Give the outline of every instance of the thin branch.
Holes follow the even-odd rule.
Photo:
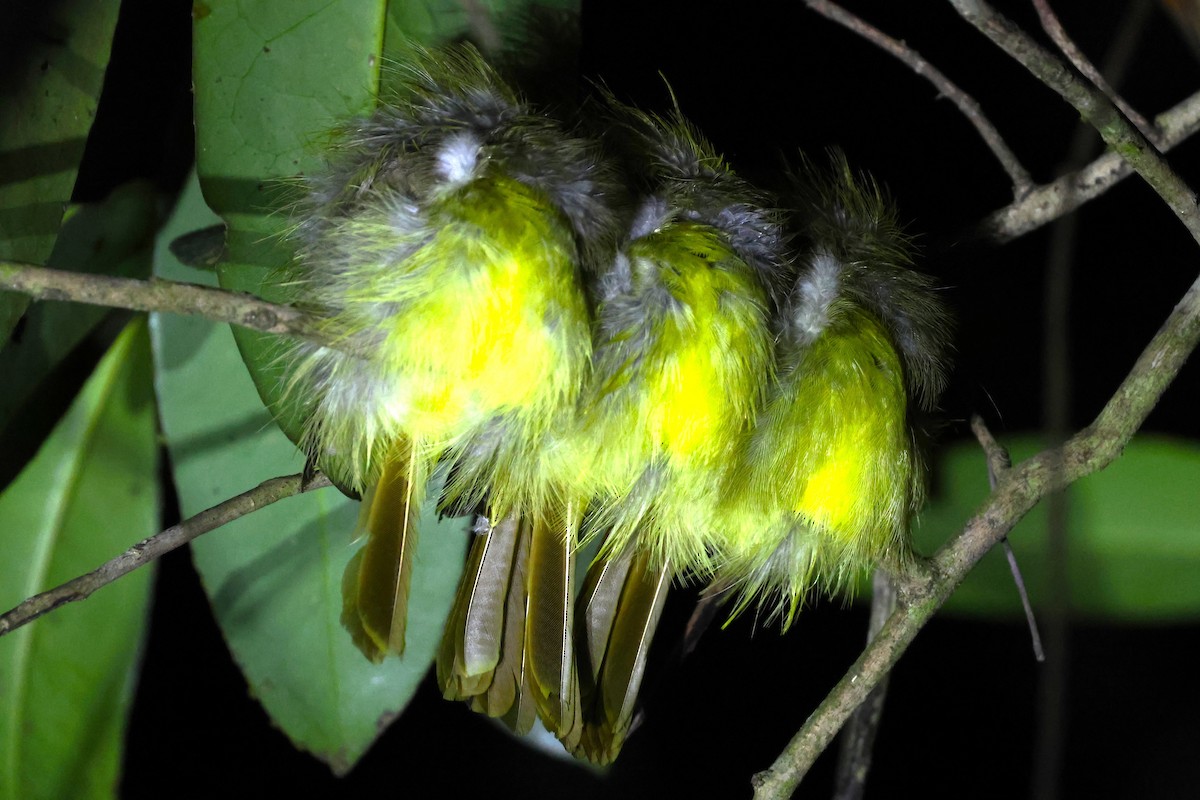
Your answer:
[[[978,226],[980,236],[1001,243],[1013,240],[1055,220],[1103,194],[1134,171],[1117,152],[1107,152],[1079,171],[1063,176],[1048,184],[1034,187],[1026,172],[996,130],[981,112],[977,102],[945,77],[915,51],[838,6],[825,0],[805,0],[808,7],[865,38],[904,62],[918,74],[925,76],[946,96],[954,102],[973,124],[1012,179],[1017,199],[1011,204],[993,213]],[[1163,153],[1200,131],[1200,91],[1155,118],[1149,137]],[[1138,120],[1142,118],[1130,109],[1128,113]]]
[[[814,11],[861,36],[906,64],[917,74],[929,80],[941,95],[951,100],[974,127],[1011,179],[1014,197],[1019,201],[1033,189],[1033,180],[992,123],[987,118],[976,101],[908,45],[891,37],[840,6],[827,0],[805,0],[805,4]]]
[[[1157,144],[1157,133],[1143,116],[1121,98],[1092,64],[1068,35],[1046,0],[1032,0],[1044,30],[1063,54],[1081,74],[1094,84],[1126,117],[1149,140]]]
[[[875,739],[881,721],[888,688],[888,679],[885,675],[870,693],[864,703],[855,710],[844,730],[839,755],[834,800],[859,800],[863,796],[870,767]],[[868,645],[896,609],[898,600],[896,583],[885,570],[876,570],[873,580],[873,593],[867,639]]]
[[[1031,637],[1031,645],[1035,659],[1038,663],[1044,663],[1046,658],[1039,627],[1036,618],[1016,555],[1009,538],[1005,535],[1000,542],[1010,569],[1010,573],[1016,586]]]
[[[971,428],[985,453],[990,491],[994,491],[1000,480],[1011,468],[1011,459],[1007,450],[998,444],[980,416],[974,415],[971,420]],[[1004,550],[1016,588],[1020,598],[1030,632],[1035,659],[1040,663],[1045,660],[1040,633],[1023,577],[1009,540],[1006,535],[1000,542]]]
[[[346,340],[335,341],[320,331],[318,318],[291,307],[268,302],[250,295],[186,283],[158,280],[147,281],[51,269],[21,262],[0,260],[0,290],[11,290],[39,300],[68,301],[139,311],[155,311],[202,317],[217,322],[224,322],[267,333],[284,335],[358,355]]]
[[[1046,450],[1009,471],[978,512],[967,523],[964,530],[922,566],[901,577],[899,607],[770,768],[754,777],[755,797],[760,800],[788,798],[819,755],[872,689],[886,676],[919,631],[975,565],[1041,498],[1111,464],[1130,440],[1200,341],[1200,278],[1188,290],[1094,422],[1058,448]]]
[[[1095,127],[1108,146],[1127,161],[1136,172],[1154,189],[1196,240],[1200,244],[1200,218],[1195,193],[1171,170],[1155,148],[1118,110],[1100,90],[1083,82],[1061,61],[982,0],[950,0],[951,5],[968,21],[1032,73],[1042,83],[1058,93],[1079,112],[1083,119]]]
[[[330,486],[330,481],[320,474],[306,484],[300,474],[271,479],[244,493],[223,502],[144,540],[91,572],[27,599],[0,617],[0,637],[67,603],[84,600],[98,589],[208,532],[259,509],[296,494]]]
[[[1055,220],[1103,194],[1134,171],[1119,153],[1110,150],[1079,171],[1063,176],[1048,184],[1035,188],[1024,198],[989,215],[979,226],[981,236],[1000,243],[1011,241]],[[1159,131],[1158,146],[1165,153],[1200,130],[1200,92],[1197,92],[1156,118],[1155,122]]]
[[[990,487],[993,491],[999,482],[1006,476],[1012,466],[1011,457],[1007,450],[997,442],[980,415],[973,415],[970,421],[970,427],[977,440],[985,452]]]

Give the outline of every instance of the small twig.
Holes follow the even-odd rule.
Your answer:
[[[981,445],[985,450],[988,472],[989,488],[994,492],[1000,479],[1011,467],[1011,459],[1006,449],[998,444],[980,417],[976,414],[971,421],[971,427]],[[1008,537],[1004,536],[1000,543],[1004,549],[1017,590],[1023,606],[1031,636],[1035,657],[1039,663],[1045,660],[1039,631],[1024,581]]]
[[[1040,47],[1027,35],[982,0],[951,0],[952,4],[963,17],[1020,63],[1045,85],[1057,92],[1097,130],[1107,145],[1124,159],[1168,205],[1196,241],[1200,244],[1200,214],[1197,210],[1195,193],[1171,171],[1155,149],[1101,91],[1082,82],[1051,54]],[[1051,768],[1037,780],[1037,788],[1052,797],[1056,791],[1057,769],[1062,745],[1061,696],[1055,696],[1053,718],[1044,718],[1039,727],[1039,751],[1048,743],[1053,750],[1042,762]],[[1138,415],[1126,416],[1131,407],[1130,383],[1128,379],[1109,402],[1092,428],[1097,429],[1107,424],[1124,427],[1130,419],[1145,419]],[[1072,466],[1068,447],[1054,452],[1063,458],[1049,460],[1045,465],[1048,485],[1067,486]],[[1049,667],[1051,673],[1042,684],[1043,691],[1056,691],[1065,686],[1064,659],[1056,650]],[[1050,631],[1053,642],[1065,642],[1066,616],[1053,612]],[[1167,322],[1177,318],[1181,310],[1195,304],[1197,291],[1194,285]],[[1156,381],[1151,371],[1148,375],[1148,384]],[[1153,370],[1159,365],[1152,363],[1147,368]],[[1145,363],[1140,359],[1136,371]]]
[[[98,589],[208,532],[261,508],[298,493],[324,488],[332,484],[321,474],[303,486],[300,474],[271,479],[244,493],[223,502],[144,540],[91,572],[27,599],[0,617],[0,637],[67,603],[84,600]]]
[[[814,11],[861,36],[906,64],[917,74],[929,80],[937,89],[940,94],[951,100],[977,131],[1012,181],[1014,198],[1019,201],[1031,191],[1034,185],[1033,180],[992,123],[987,118],[976,101],[908,45],[891,37],[840,6],[827,0],[805,0],[805,4]]]
[[[1028,594],[1026,585],[1009,538],[1006,536],[1001,539],[1001,544],[1007,559],[1013,579],[1016,585],[1026,618],[1031,637],[1031,644],[1036,661],[1040,663],[1045,662],[1046,658],[1039,629]]]
[[[1102,195],[1133,172],[1128,162],[1116,152],[1107,152],[1079,171],[1064,175],[1048,184],[1034,187],[1026,173],[994,127],[979,111],[978,103],[960,90],[912,49],[871,26],[849,12],[825,0],[804,0],[811,9],[857,33],[903,61],[919,74],[926,76],[946,96],[951,99],[977,128],[1013,181],[1017,198],[1013,203],[993,213],[978,226],[981,235],[1000,244],[1020,237],[1068,213]],[[1166,152],[1200,130],[1200,91],[1155,118],[1153,126],[1139,123],[1162,153]]]
[[[871,762],[874,743],[881,720],[888,687],[888,677],[884,676],[850,718],[843,733],[838,763],[834,800],[858,800],[863,796]],[[873,580],[873,593],[867,639],[868,646],[897,607],[898,598],[896,584],[890,575],[882,570],[876,570]]]
[[[1094,84],[1125,116],[1148,140],[1157,144],[1158,134],[1143,116],[1123,100],[1092,64],[1068,35],[1046,0],[1032,0],[1044,30],[1063,54],[1081,74]]]
[[[347,340],[333,340],[320,331],[318,318],[291,307],[268,302],[250,295],[186,283],[158,280],[146,281],[52,269],[19,262],[0,260],[0,290],[11,290],[39,300],[79,302],[94,305],[142,311],[155,311],[202,317],[217,322],[224,322],[267,333],[279,334],[360,355]]]
[[[1032,190],[1026,197],[992,213],[978,227],[984,237],[1000,243],[1011,241],[1057,219],[1105,193],[1134,172],[1129,163],[1117,152],[1108,151],[1083,168]],[[1200,130],[1200,92],[1197,92],[1156,118],[1159,149],[1165,153]]]
[[[979,415],[974,415],[971,420],[971,428],[985,453],[988,474],[989,488],[994,492],[997,486],[1011,468],[1011,458],[1006,449],[999,445]],[[1036,661],[1041,662],[1045,660],[1040,634],[1022,575],[1008,537],[1004,536],[1000,542],[1004,550],[1026,617]]]
[[[1011,468],[1011,458],[1007,450],[996,441],[980,415],[972,415],[970,425],[972,431],[985,453],[990,488],[994,490]]]

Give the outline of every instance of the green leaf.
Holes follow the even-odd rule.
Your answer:
[[[1200,619],[1200,535],[1200,505],[1196,501],[1196,487],[1200,485],[1200,444],[1147,435],[1135,438],[1116,462],[1103,471],[1080,480],[1067,491],[1068,576],[1072,609],[1087,617],[1137,621],[1172,621]],[[930,553],[965,525],[988,493],[985,461],[977,444],[965,442],[948,447],[937,468],[939,478],[933,502],[922,515],[916,533],[921,552]],[[983,559],[946,604],[949,612],[994,616],[1020,615],[1019,601],[1004,557],[998,548]],[[1036,609],[1047,594],[1048,531],[1045,500],[1009,534]],[[1034,436],[1018,436],[1004,440],[1016,463],[1043,449]]]
[[[310,751],[340,773],[349,770],[393,718],[404,708],[432,661],[464,559],[466,531],[465,521],[424,519],[413,584],[407,655],[375,667],[357,651],[340,625],[342,573],[350,557],[358,506],[333,489],[323,489],[277,503],[195,541],[193,555],[224,636],[253,691],[278,726],[300,747]],[[153,315],[152,326],[160,408],[183,513],[190,515],[279,474],[300,472],[303,456],[271,422],[241,361],[229,329],[199,319]],[[177,235],[208,226],[214,221],[193,180],[161,237],[155,258],[158,276],[206,283],[212,275],[182,268],[166,248]]]
[[[148,346],[144,321],[128,326],[94,372],[68,412],[27,467],[0,497],[0,607],[8,608],[33,595],[85,573],[157,531],[158,521],[157,449]],[[104,587],[85,602],[67,605],[0,639],[0,799],[13,800],[114,797],[121,763],[121,749],[145,628],[152,572],[147,567]]]
[[[74,184],[102,87],[119,6],[119,0],[66,0],[53,3],[9,3],[0,8],[0,49],[24,54],[23,61],[0,81],[0,107],[7,111],[0,125],[0,259],[44,263],[51,252]],[[27,297],[0,291],[0,347],[5,343],[28,303]]]
[[[101,203],[76,208],[66,217],[49,260],[49,266],[64,270],[139,278],[149,277],[151,263],[151,249],[157,224],[157,194],[149,183],[137,181],[119,187]],[[0,351],[0,422],[0,432],[4,431],[16,412],[39,387],[50,371],[109,313],[109,309],[77,303],[44,302],[37,304],[28,312],[22,338]]]
[[[207,202],[228,224],[227,259],[217,267],[221,286],[278,301],[287,301],[279,286],[280,271],[292,258],[292,248],[285,238],[289,220],[285,210],[291,200],[285,182],[319,165],[320,152],[334,126],[371,109],[380,67],[386,6],[383,0],[291,0],[285,4],[268,0],[210,0],[194,25],[194,73],[196,89],[197,169]],[[280,346],[275,338],[237,329],[234,334],[264,403],[276,410],[279,424],[294,441],[299,435],[301,418],[280,403]]]

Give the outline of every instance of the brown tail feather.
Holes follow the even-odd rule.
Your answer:
[[[369,659],[380,662],[388,653],[402,654],[404,650],[408,599],[417,535],[417,522],[425,487],[425,477],[415,446],[410,446],[387,463],[377,484],[365,496],[360,524],[366,534],[366,543],[347,566],[343,581],[343,625],[349,629],[355,642]]]
[[[573,605],[572,598],[575,550],[580,517],[578,508],[569,504],[565,507],[534,519],[529,528],[529,602],[526,629],[527,668],[539,714],[545,726],[571,750],[577,744],[581,725],[578,674],[574,663],[573,642]]]
[[[610,763],[618,754],[632,723],[649,650],[670,585],[668,564],[653,569],[646,553],[633,553],[630,547],[609,563],[602,560],[592,564],[581,600],[582,605],[580,638],[588,644],[589,667],[584,670],[585,686],[582,735],[575,753],[599,764]]]

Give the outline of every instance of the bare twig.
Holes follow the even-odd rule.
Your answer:
[[[1011,459],[1007,450],[998,444],[980,416],[974,415],[971,420],[971,428],[985,452],[990,490],[994,491],[998,483],[1011,468]],[[1014,552],[1006,535],[1000,542],[1003,548],[1023,607],[1031,637],[1035,657],[1038,662],[1044,661],[1044,653],[1038,627],[1028,595],[1027,589]]]
[[[982,0],[950,0],[951,5],[968,21],[1032,73],[1042,83],[1055,91],[1079,112],[1083,119],[1095,127],[1108,146],[1127,161],[1130,165],[1163,200],[1184,225],[1195,240],[1200,244],[1200,215],[1194,191],[1170,169],[1155,147],[1124,117],[1102,92],[1079,79],[1067,66]]]
[[[881,720],[888,687],[888,677],[884,676],[850,718],[843,733],[838,763],[834,800],[858,800],[863,796],[871,762],[873,746]],[[897,587],[890,574],[878,569],[873,578],[873,592],[867,644],[873,640],[897,606]]]
[[[951,100],[977,131],[1012,180],[1014,197],[1019,201],[1031,191],[1034,185],[1032,179],[991,122],[986,118],[977,102],[913,49],[904,43],[891,37],[840,6],[827,0],[805,0],[805,4],[814,11],[858,34],[900,60],[935,86],[940,94]]]
[[[1045,185],[1034,187],[1024,169],[993,126],[980,111],[976,101],[960,89],[915,51],[838,6],[825,0],[805,0],[808,7],[860,35],[901,60],[917,73],[926,77],[946,96],[953,101],[977,129],[1013,181],[1016,198],[1013,203],[993,213],[978,226],[983,237],[1002,243],[1018,238],[1068,213],[1103,194],[1133,172],[1129,163],[1117,152],[1107,152],[1080,170],[1063,176]],[[1151,131],[1150,138],[1163,153],[1200,131],[1200,91],[1155,118],[1153,126],[1143,124],[1143,131]],[[1133,118],[1141,119],[1134,111]]]
[[[1068,35],[1046,0],[1032,0],[1043,28],[1063,54],[1081,74],[1094,84],[1139,130],[1147,139],[1157,144],[1157,133],[1144,117],[1122,99],[1092,64]]]
[[[971,428],[984,450],[987,461],[989,487],[993,492],[1001,479],[1011,468],[1011,459],[1007,451],[997,443],[980,416],[974,415],[971,421]],[[1045,660],[1040,634],[1020,568],[1008,537],[1004,536],[1000,542],[1005,553],[1022,605],[1030,632],[1035,658],[1039,663]]]
[[[284,498],[332,485],[322,474],[303,485],[301,474],[271,479],[248,491],[208,509],[137,544],[93,571],[30,598],[0,616],[0,637],[65,604],[82,600],[109,583],[216,528]]]
[[[1061,777],[1067,742],[1065,738],[1068,702],[1071,686],[1069,674],[1070,622],[1070,577],[1068,566],[1070,544],[1068,530],[1069,498],[1065,492],[1055,492],[1046,499],[1047,537],[1046,577],[1042,608],[1050,656],[1038,674],[1037,715],[1034,738],[1031,791],[1030,796],[1035,800],[1050,800],[1061,795]]]
[[[1033,189],[1027,197],[989,215],[979,226],[982,235],[997,242],[1006,242],[1020,237],[1070,212],[1101,195],[1132,173],[1134,169],[1118,153],[1109,151],[1078,171],[1063,176],[1050,183]],[[1200,131],[1200,92],[1197,92],[1158,117],[1155,121],[1159,131],[1159,148],[1163,153]]]
[[[980,415],[973,415],[970,421],[970,427],[978,442],[984,450],[987,464],[990,489],[994,490],[999,482],[1006,476],[1012,465],[1011,458],[1007,450],[997,442]]]
[[[1027,625],[1031,638],[1031,645],[1036,661],[1040,663],[1045,662],[1046,658],[1039,627],[1036,620],[1025,583],[1014,550],[1008,537],[1006,536],[1000,541],[1022,604],[1023,611],[1026,617]]]
[[[224,322],[263,332],[284,335],[356,354],[350,343],[344,340],[334,341],[320,331],[317,318],[291,307],[268,302],[250,295],[186,283],[157,280],[147,281],[51,269],[30,264],[0,260],[0,290],[11,290],[39,300],[68,301],[139,311],[155,311],[203,317],[216,322]]]

